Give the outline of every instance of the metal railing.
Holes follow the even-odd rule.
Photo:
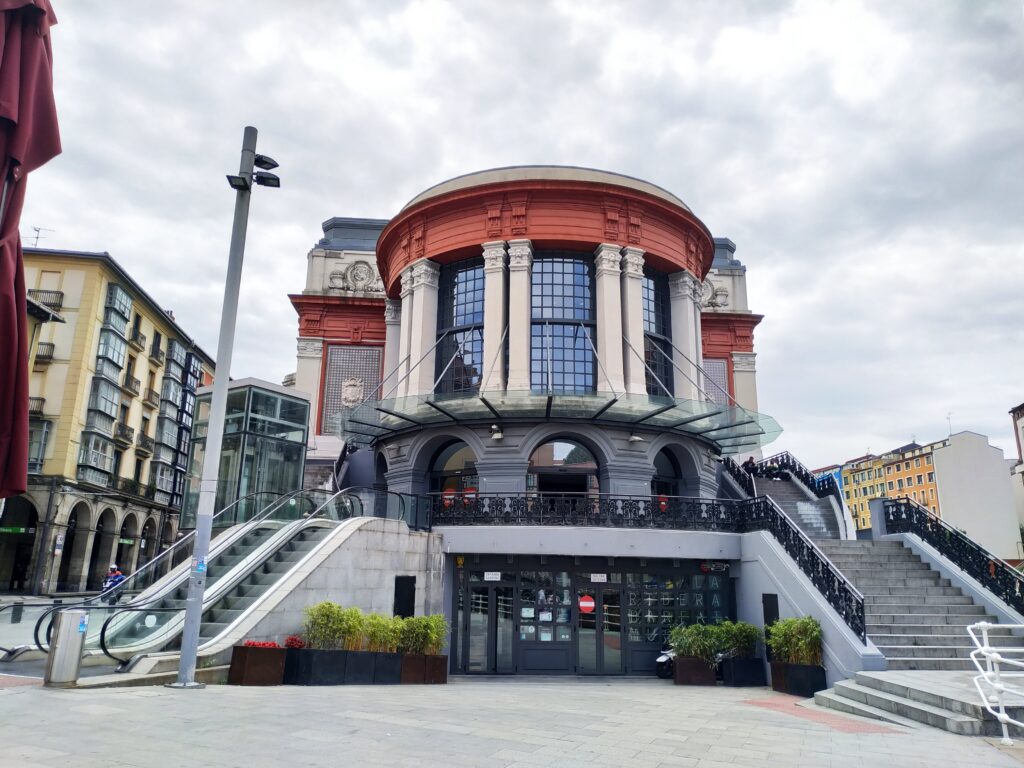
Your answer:
[[[723,469],[732,477],[749,496],[755,495],[753,479],[750,474],[739,465],[736,461],[729,457],[723,457],[722,462]]]
[[[130,343],[140,350],[144,350],[147,342],[146,336],[137,328],[133,328],[129,339]]]
[[[1008,629],[1011,633],[1024,631],[1024,624],[994,624],[987,622],[979,622],[966,628],[976,648],[970,652],[971,661],[980,673],[972,678],[984,709],[994,716],[1001,726],[1003,745],[1010,746],[1014,743],[1009,734],[1009,726],[1024,729],[1024,668],[1024,648],[1008,646],[992,647],[988,632],[993,629]],[[1007,694],[1017,697],[1017,703],[1013,706],[1016,718],[1007,712]]]
[[[165,360],[165,351],[158,347],[156,347],[151,350],[150,355],[150,359],[158,365],[163,364]]]
[[[133,377],[129,374],[126,374],[123,379],[122,388],[134,396],[138,396],[140,392],[141,383],[139,379]]]
[[[43,415],[45,402],[45,398],[41,397],[28,397],[29,407],[29,415]]]
[[[53,360],[55,351],[55,344],[51,342],[37,342],[35,361],[37,363],[48,363]]]
[[[152,454],[155,449],[155,442],[153,438],[141,432],[137,436],[136,443],[137,451]]]
[[[29,289],[27,295],[39,303],[55,311],[60,311],[62,307],[64,295],[63,291],[53,290]]]
[[[774,467],[779,471],[788,473],[791,478],[799,482],[819,498],[824,498],[830,495],[839,496],[839,490],[833,476],[817,477],[789,452],[782,452],[757,462],[758,472],[763,473]]]
[[[114,426],[113,439],[117,442],[129,445],[134,441],[135,429],[122,422],[116,422]]]
[[[945,557],[977,581],[997,598],[1020,613],[1024,613],[1024,575],[1000,558],[988,551],[924,507],[906,497],[895,499],[882,499],[887,533],[911,533],[934,547]]]
[[[147,388],[143,400],[143,404],[152,408],[156,408],[159,407],[160,401],[160,395],[158,391],[152,388]]]
[[[514,525],[607,527],[629,529],[660,529],[741,533],[765,531],[771,534],[815,587],[863,643],[867,643],[863,596],[822,551],[786,514],[771,497],[763,496],[738,501],[659,495],[632,497],[603,494],[555,494],[537,493],[491,494],[487,493],[453,494],[428,494],[432,526]]]

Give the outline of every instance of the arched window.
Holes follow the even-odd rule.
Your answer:
[[[644,345],[646,388],[648,394],[654,396],[672,397],[674,392],[672,358],[670,303],[668,295],[668,280],[666,275],[645,268],[642,283],[642,300],[644,335]]]
[[[484,371],[483,347],[484,299],[484,271],[482,258],[475,258],[443,266],[440,272],[437,333],[438,338],[444,337],[437,349],[435,379],[439,379],[435,392],[443,394],[470,393],[478,391]]]
[[[592,392],[596,390],[596,332],[593,258],[588,255],[570,252],[537,252],[534,257],[531,288],[531,390],[558,394]]]
[[[474,489],[478,487],[475,463],[475,455],[464,441],[455,441],[442,448],[435,456],[430,466],[430,487],[432,492],[442,492],[452,491],[461,493],[468,488]]]
[[[580,443],[564,439],[556,439],[538,446],[531,455],[529,462],[527,485],[528,491],[544,493],[595,493],[599,490],[598,471],[598,463],[592,452]]]
[[[672,496],[679,495],[680,481],[680,472],[678,463],[667,449],[662,449],[656,456],[654,462],[654,476],[652,482],[652,492],[656,495],[665,495]]]

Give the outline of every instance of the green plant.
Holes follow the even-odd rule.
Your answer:
[[[390,653],[396,652],[399,646],[404,619],[400,617],[387,617],[377,614],[369,614],[364,617],[363,630],[367,650],[375,652]]]
[[[747,622],[741,622],[724,621],[718,625],[721,635],[723,652],[734,658],[749,659],[755,657],[758,642],[762,639],[762,634],[759,628]]]
[[[717,663],[717,656],[723,649],[723,634],[719,625],[692,624],[688,626],[680,626],[673,629],[670,635],[670,642],[678,657],[692,657],[702,660],[711,667],[715,667]]]
[[[366,639],[365,634],[366,617],[358,607],[342,608],[339,614],[339,627],[341,647],[350,651],[358,651],[363,650]]]
[[[426,627],[425,631],[426,639],[424,646],[424,653],[428,655],[439,655],[448,636],[449,626],[443,614],[433,614],[428,616],[424,617]]]
[[[822,633],[820,624],[814,617],[806,616],[798,618],[780,619],[769,627],[766,634],[766,641],[772,653],[772,660],[785,663],[809,665],[820,665],[822,658]]]
[[[403,620],[399,640],[399,651],[406,654],[417,655],[423,655],[429,639],[427,617],[410,617]]]
[[[332,650],[342,647],[343,641],[343,610],[340,605],[329,601],[324,601],[305,609],[304,634],[309,648],[325,650]]]

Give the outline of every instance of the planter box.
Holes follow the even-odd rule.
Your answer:
[[[389,653],[379,652],[375,653],[373,682],[376,684],[399,684],[401,681],[402,663],[402,655],[398,653]]]
[[[348,651],[336,650],[298,649],[287,649],[283,683],[289,685],[339,685],[344,683],[347,655]]]
[[[400,682],[403,684],[422,684],[426,683],[425,674],[426,657],[421,654],[403,654],[401,662],[401,669]]]
[[[283,680],[287,648],[266,648],[243,646],[234,646],[228,677],[228,685],[280,685]]]
[[[425,682],[428,684],[446,684],[448,680],[448,655],[424,655],[425,663]]]
[[[715,669],[702,660],[691,657],[681,657],[677,656],[674,660],[674,681],[676,685],[695,685],[712,686],[716,685],[716,678]]]
[[[813,697],[816,692],[827,689],[825,670],[822,666],[814,665],[792,665],[787,665],[786,678],[788,693],[806,698]]]
[[[758,687],[768,685],[763,660],[757,658],[751,659],[729,658],[721,662],[723,685],[735,687]]]
[[[377,653],[365,651],[348,651],[345,665],[344,684],[374,684],[374,670]]]

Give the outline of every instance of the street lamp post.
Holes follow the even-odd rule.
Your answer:
[[[254,166],[269,170],[278,165],[270,158],[256,154],[257,130],[249,125],[244,132],[238,176],[227,176],[230,186],[237,191],[217,351],[216,366],[206,442],[197,506],[195,541],[189,576],[178,678],[170,687],[200,689],[203,685],[195,682],[195,674],[210,541],[211,537],[228,389],[251,190],[253,184],[276,187],[280,185],[278,177],[270,172],[253,172]]]

